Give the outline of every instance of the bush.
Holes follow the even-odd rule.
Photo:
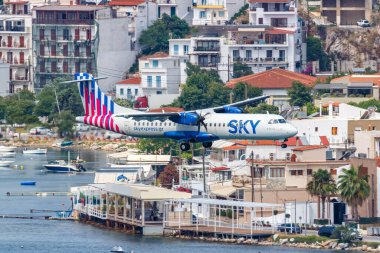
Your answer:
[[[329,220],[327,219],[314,219],[314,223],[317,225],[328,225],[329,224]]]
[[[340,241],[338,242],[346,243],[350,243],[355,240],[356,236],[356,234],[346,226],[340,226],[342,227],[337,227],[333,232],[331,236],[332,239],[337,239]]]

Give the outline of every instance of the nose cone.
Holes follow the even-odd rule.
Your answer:
[[[289,124],[289,131],[288,131],[291,136],[293,136],[297,135],[298,131],[295,127]]]

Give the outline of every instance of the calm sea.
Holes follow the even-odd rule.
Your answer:
[[[127,251],[133,251],[137,253],[171,253],[204,252],[209,253],[232,252],[236,253],[259,252],[310,252],[310,250],[272,247],[262,247],[241,245],[221,244],[156,237],[146,237],[130,235],[98,228],[93,226],[71,221],[56,221],[40,219],[11,219],[5,218],[0,220],[0,252],[13,253],[94,253],[109,252],[113,246],[120,245]],[[49,160],[62,159],[67,159],[67,151],[49,150],[48,155],[21,155],[20,150],[15,159],[18,166],[22,165],[25,169],[0,168],[0,215],[18,215],[22,216],[41,215],[54,215],[54,213],[30,214],[30,209],[49,210],[66,210],[71,207],[69,197],[63,196],[48,196],[44,197],[26,196],[6,196],[6,192],[69,191],[70,187],[87,184],[93,182],[94,174],[90,173],[67,174],[49,173],[45,172],[42,166]],[[106,154],[101,152],[83,151],[80,156],[89,163],[85,166],[89,171],[99,168],[104,168],[106,164]],[[36,186],[21,186],[20,181],[36,181]],[[71,151],[71,157],[75,158],[78,153]]]

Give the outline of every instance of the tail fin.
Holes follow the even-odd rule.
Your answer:
[[[79,81],[78,86],[79,90],[86,116],[99,115],[103,115],[123,113],[129,113],[136,112],[135,110],[117,105],[114,102],[111,97],[107,96],[102,92],[95,79],[91,74],[85,73],[76,73],[74,77],[76,81]]]
[[[137,111],[135,110],[117,105],[111,98],[103,93],[97,83],[95,78],[91,74],[85,73],[76,73],[74,76],[75,80],[78,84],[79,90],[85,113],[85,117],[78,117],[78,120],[86,124],[92,125],[109,130],[113,131],[120,132],[117,124],[115,124],[113,118],[111,117],[113,114],[126,113],[132,113]]]

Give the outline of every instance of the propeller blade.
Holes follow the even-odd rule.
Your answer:
[[[207,133],[208,129],[207,131],[207,126],[204,122],[203,120],[202,122],[201,122],[204,127]]]

